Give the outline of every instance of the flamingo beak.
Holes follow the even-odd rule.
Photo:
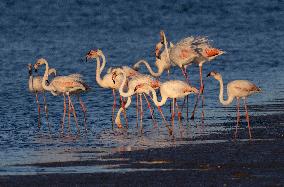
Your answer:
[[[208,73],[206,77],[210,77],[211,76],[211,72],[209,73]]]

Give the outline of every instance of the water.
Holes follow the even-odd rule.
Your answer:
[[[135,99],[128,111],[129,130],[111,130],[111,119],[112,95],[110,90],[99,88],[95,81],[95,62],[86,63],[83,61],[85,54],[91,49],[98,48],[103,50],[107,60],[107,67],[113,66],[130,65],[141,59],[145,59],[153,65],[155,44],[159,39],[159,30],[164,29],[168,40],[174,43],[185,37],[192,35],[204,35],[213,40],[214,46],[224,49],[227,53],[204,66],[204,75],[214,69],[222,74],[225,82],[236,79],[245,79],[250,80],[262,88],[263,92],[249,98],[250,110],[251,115],[258,115],[279,112],[278,104],[283,103],[284,81],[283,71],[284,47],[284,6],[283,1],[264,1],[258,2],[246,0],[241,2],[218,1],[213,3],[209,1],[177,1],[165,2],[161,0],[150,1],[36,1],[0,1],[0,51],[1,71],[0,93],[1,97],[0,136],[0,174],[32,174],[46,172],[93,172],[106,171],[103,167],[44,168],[25,166],[25,164],[87,160],[98,159],[101,155],[108,154],[118,151],[174,146],[187,143],[195,143],[190,138],[212,133],[221,133],[232,128],[223,124],[230,121],[227,116],[235,117],[235,106],[223,107],[218,100],[218,83],[214,80],[205,78],[206,118],[204,127],[200,127],[200,110],[196,115],[196,122],[190,122],[191,127],[185,124],[181,126],[176,122],[175,142],[168,135],[156,110],[155,115],[159,123],[159,128],[153,128],[149,112],[145,112],[144,125],[144,131],[142,135],[136,127]],[[81,73],[88,84],[92,87],[92,91],[82,96],[88,108],[88,125],[89,131],[86,137],[83,133],[80,138],[72,137],[59,137],[59,122],[62,115],[62,97],[54,97],[48,94],[47,99],[49,108],[52,131],[50,136],[46,127],[46,122],[42,114],[43,128],[40,132],[37,128],[37,111],[34,95],[28,92],[27,86],[28,76],[27,63],[34,63],[40,57],[46,58],[51,66],[57,69],[59,75],[65,75],[73,73]],[[198,87],[198,67],[192,65],[189,69],[192,84]],[[171,78],[183,79],[179,69],[173,68]],[[82,117],[78,103],[76,103],[81,129],[83,130]],[[166,116],[170,116],[169,107],[165,106]],[[73,122],[73,135],[77,131]],[[191,106],[194,99],[192,95],[190,100]],[[166,74],[161,78],[166,81]]]

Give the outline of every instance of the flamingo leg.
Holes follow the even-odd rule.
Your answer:
[[[71,130],[70,121],[72,108],[71,107],[70,98],[68,94],[68,134],[70,135],[71,134]]]
[[[178,116],[178,120],[181,121],[181,110],[180,112],[179,107],[177,101],[175,101],[176,109],[177,107]],[[176,100],[176,99],[175,98],[175,100]]]
[[[240,101],[239,100],[241,99],[237,98],[237,121],[235,129],[234,137],[236,140],[237,136],[238,126],[239,126],[240,114],[239,110],[240,106]]]
[[[136,118],[137,116],[136,121],[136,126],[138,129],[138,122],[139,118],[138,120],[139,116],[139,103],[138,99],[139,101],[138,96],[138,92],[136,95]]]
[[[143,95],[147,103],[148,107],[149,108],[152,119],[154,126],[155,127],[157,127],[157,124],[153,114],[154,114],[153,110],[150,103],[147,98],[144,92]]]
[[[71,107],[73,114],[73,115],[75,122],[78,133],[79,135],[80,133],[80,129],[78,124],[76,112],[73,104],[69,94],[68,93],[68,97],[70,101]]]
[[[42,127],[41,126],[41,119],[40,115],[41,111],[40,110],[40,106],[38,98],[38,92],[34,93],[36,94],[36,101],[38,108],[38,128]]]
[[[174,122],[175,112],[175,108],[174,108],[176,101],[176,100],[174,97],[172,104],[172,114],[171,118],[172,126],[174,126]]]
[[[113,89],[113,100],[114,98],[113,102],[112,113],[112,130],[114,127],[114,115],[116,107],[116,98],[115,89]]]
[[[162,110],[160,106],[157,106],[158,110],[159,111],[161,115],[165,125],[168,130],[169,134],[169,135],[173,135],[173,131],[170,127],[166,119],[165,118],[165,117]],[[152,99],[153,100],[152,96],[148,96]]]
[[[251,130],[249,116],[247,106],[246,99],[245,97],[244,101],[246,113],[246,118],[248,126],[247,124],[248,128],[249,134],[249,137],[251,141],[252,135],[251,134]]]
[[[49,119],[48,113],[48,109],[46,99],[45,92],[43,92],[44,103],[44,107],[46,115],[47,125],[50,133],[51,129],[50,124],[49,121],[48,117]]]
[[[139,94],[140,104],[140,128],[142,132],[143,126],[143,105],[142,98],[142,94]]]
[[[87,132],[87,122],[86,115],[87,109],[84,103],[79,95],[77,95],[77,97],[78,99],[83,112],[84,118],[84,124],[85,132]]]
[[[64,134],[64,124],[66,112],[66,98],[64,93],[63,95],[64,99],[63,106],[64,107],[63,111],[63,115],[61,123],[61,133]]]
[[[197,106],[197,105],[199,101],[199,100],[201,93],[203,96],[204,87],[202,77],[202,65],[199,65],[199,68],[200,72],[199,70],[200,78],[200,89],[198,94],[197,97],[194,107],[194,109],[191,116],[191,119],[194,120],[194,116]],[[202,105],[202,109],[203,115],[204,115],[203,107]],[[204,118],[204,116],[202,117]]]
[[[188,75],[186,71],[186,67],[185,69],[183,65],[181,68],[183,74],[185,78],[187,83],[189,83],[189,79]]]
[[[165,117],[162,110],[160,106],[157,106],[158,110],[160,113],[163,119],[165,125],[168,130],[170,136],[171,135],[173,134],[173,131],[170,127],[166,119],[165,118]]]

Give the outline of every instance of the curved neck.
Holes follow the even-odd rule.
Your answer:
[[[132,96],[134,94],[134,90],[132,90],[132,89],[128,87],[128,91],[126,92],[123,91],[124,86],[125,87],[127,79],[125,71],[121,70],[118,70],[120,71],[118,72],[123,74],[123,80],[121,86],[120,84],[119,92],[121,96],[126,97]]]
[[[160,101],[157,100],[157,96],[156,92],[153,88],[149,86],[149,88],[152,93],[153,98],[152,99],[156,106],[161,106],[165,104],[167,100],[167,97],[166,97],[162,95],[162,100]]]
[[[234,97],[233,97],[230,95],[229,94],[227,100],[224,100],[224,98],[223,91],[224,93],[223,81],[222,76],[220,80],[218,80],[220,84],[220,88],[219,97],[220,102],[224,105],[228,105],[232,102]]]
[[[47,62],[45,61],[44,63],[46,67],[44,75],[42,81],[42,86],[44,89],[45,90],[49,91],[53,91],[52,86],[51,85],[47,86],[46,83],[48,81],[49,71],[49,66]]]
[[[96,57],[97,62],[96,75],[96,80],[98,84],[102,87],[106,87],[107,86],[101,77],[101,72],[102,74],[103,68],[104,68],[106,63],[104,55],[102,55],[103,61],[102,67],[100,63],[100,58],[98,57]]]
[[[158,71],[157,73],[153,71],[149,64],[149,63],[144,60],[141,60],[139,61],[134,65],[140,66],[140,64],[144,64],[152,76],[157,77],[161,76],[161,73],[162,75],[164,69],[158,66],[157,65]]]

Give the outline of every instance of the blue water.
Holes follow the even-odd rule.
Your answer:
[[[102,155],[118,151],[144,149],[154,147],[165,147],[194,142],[188,141],[191,137],[200,136],[204,134],[219,133],[234,128],[226,125],[235,114],[234,107],[223,107],[218,100],[218,84],[215,80],[204,78],[206,103],[205,110],[205,125],[200,127],[200,109],[196,115],[196,121],[181,126],[176,121],[175,136],[179,141],[173,141],[168,135],[156,110],[155,115],[159,123],[159,128],[153,128],[149,113],[145,105],[144,130],[142,135],[136,127],[135,99],[128,111],[129,130],[112,130],[111,123],[112,91],[98,87],[95,81],[95,70],[96,66],[94,62],[87,63],[83,61],[85,54],[91,49],[100,48],[104,53],[107,60],[107,67],[133,64],[140,59],[145,59],[154,65],[154,47],[159,39],[159,30],[164,29],[168,40],[174,43],[185,37],[192,35],[203,35],[208,36],[216,47],[225,50],[226,54],[203,66],[205,74],[214,69],[222,74],[225,82],[236,79],[246,79],[251,81],[262,88],[263,92],[248,99],[251,106],[251,115],[258,115],[279,112],[279,108],[271,107],[264,107],[260,111],[257,106],[272,106],[277,103],[283,103],[284,83],[284,62],[284,4],[282,0],[260,1],[252,1],[248,0],[238,1],[164,1],[160,0],[134,1],[45,1],[0,1],[0,51],[1,71],[0,92],[1,97],[0,106],[1,113],[0,118],[0,174],[20,174],[50,172],[83,172],[102,171],[102,168],[75,167],[70,169],[55,169],[13,166],[19,164],[28,164],[49,162],[97,159]],[[73,73],[81,73],[88,84],[92,87],[92,91],[81,96],[88,107],[88,135],[83,134],[79,137],[59,137],[59,122],[61,118],[63,109],[62,97],[57,97],[47,94],[51,126],[51,133],[48,132],[45,119],[42,114],[43,128],[39,131],[37,127],[37,110],[34,95],[28,92],[28,76],[27,63],[34,63],[40,57],[46,58],[51,66],[57,69],[59,75],[67,75]],[[189,69],[192,84],[198,87],[198,67],[192,65]],[[171,79],[183,79],[179,69],[172,68]],[[83,117],[77,102],[76,107],[81,128],[83,133]],[[166,116],[170,116],[169,107],[165,106]],[[76,128],[72,121],[72,131],[75,136]],[[190,96],[190,102],[192,107],[194,98]],[[163,75],[161,80],[166,80],[167,76]]]

